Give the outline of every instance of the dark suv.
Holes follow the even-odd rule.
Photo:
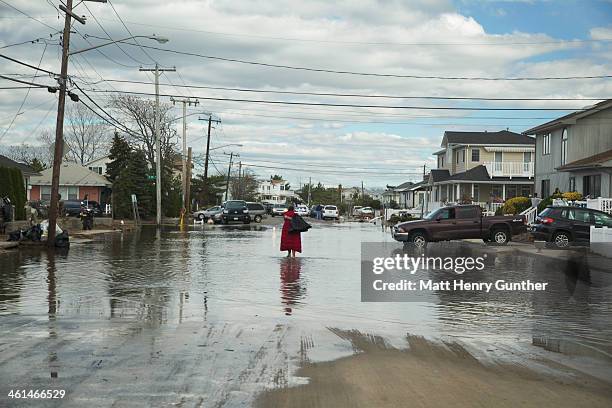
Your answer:
[[[62,214],[60,215],[69,216],[67,217],[73,216],[77,217],[80,215],[82,207],[82,202],[79,200],[64,200],[61,202]]]
[[[245,224],[249,224],[251,220],[248,207],[246,202],[242,200],[231,200],[224,203],[222,215],[221,219],[223,224],[227,224],[231,222],[242,222]]]
[[[535,240],[542,240],[553,243],[557,248],[566,248],[573,243],[581,244],[590,243],[590,226],[602,226],[612,227],[612,216],[604,212],[597,210],[585,208],[561,206],[549,206],[542,211],[536,218],[530,232]]]

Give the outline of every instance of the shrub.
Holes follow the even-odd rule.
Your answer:
[[[495,215],[514,214],[518,214],[531,207],[531,200],[526,197],[515,197],[506,201],[503,206],[497,209]]]
[[[565,192],[562,194],[562,198],[569,201],[581,201],[583,198],[582,194],[574,191],[575,192]]]
[[[542,211],[548,206],[552,205],[553,198],[551,197],[547,197],[547,198],[541,201],[538,206],[538,214]]]

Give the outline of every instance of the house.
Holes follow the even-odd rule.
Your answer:
[[[75,163],[63,163],[61,168],[59,192],[61,200],[83,200],[86,194],[89,200],[102,204],[109,202],[111,183],[103,176],[85,167]],[[37,176],[33,176],[30,181],[32,186],[31,191],[31,200],[39,200],[50,201],[51,193],[52,168],[43,171]]]
[[[351,203],[355,197],[359,198],[362,194],[362,192],[361,188],[357,187],[352,187],[348,188],[342,188],[341,195],[341,202],[344,202]]]
[[[24,184],[26,195],[27,200],[31,200],[31,192],[30,194],[31,186],[31,177],[41,175],[29,166],[25,164],[17,162],[5,156],[0,155],[0,167],[13,168],[20,169],[24,180]]]
[[[607,197],[612,197],[612,123],[609,118],[612,113],[612,100],[609,99],[584,109],[548,122],[525,131],[523,135],[535,135],[536,142],[535,165],[535,189],[540,197],[545,198],[551,195],[557,188],[561,191],[577,191],[590,198]]]
[[[258,191],[258,196],[260,201],[266,203],[275,204],[284,203],[288,201],[292,201],[295,196],[295,192],[291,190],[288,182],[284,180],[275,180],[271,179],[269,180],[264,180],[259,182]]]
[[[98,158],[87,163],[85,165],[88,169],[100,175],[107,175],[107,165],[112,162],[112,161],[108,155]]]
[[[507,199],[518,196],[529,196],[533,193],[534,183],[534,170],[533,159],[535,148],[535,139],[526,135],[503,130],[498,132],[470,132],[446,131],[441,142],[442,149],[434,153],[437,159],[437,168],[431,170],[428,181],[429,187],[428,209],[432,210],[447,202],[474,202],[493,211]]]
[[[411,189],[414,184],[411,180],[398,185],[394,190],[398,193],[398,199],[397,204],[398,202],[399,207],[403,209],[412,207],[413,197],[413,193]]]

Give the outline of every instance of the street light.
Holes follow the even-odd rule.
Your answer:
[[[113,44],[126,41],[131,39],[140,38],[144,38],[154,40],[161,44],[167,43],[170,40],[167,38],[154,35],[147,36],[145,35],[135,35],[137,36],[132,36],[125,38],[111,41],[101,44],[86,48],[81,50],[68,52],[68,55],[73,55],[77,54],[102,47]]]
[[[231,144],[227,144],[213,148],[209,149],[210,151],[220,149],[225,147],[232,146],[243,147],[243,145],[241,144],[233,143],[229,143]]]

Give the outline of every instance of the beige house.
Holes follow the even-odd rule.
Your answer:
[[[431,171],[429,179],[429,192],[428,209],[431,210],[439,207],[446,203],[473,202],[494,211],[507,199],[518,196],[529,196],[533,194],[534,182],[534,162],[535,138],[504,130],[497,132],[467,132],[445,131],[441,145],[442,149],[434,153],[437,159],[437,168]]]

